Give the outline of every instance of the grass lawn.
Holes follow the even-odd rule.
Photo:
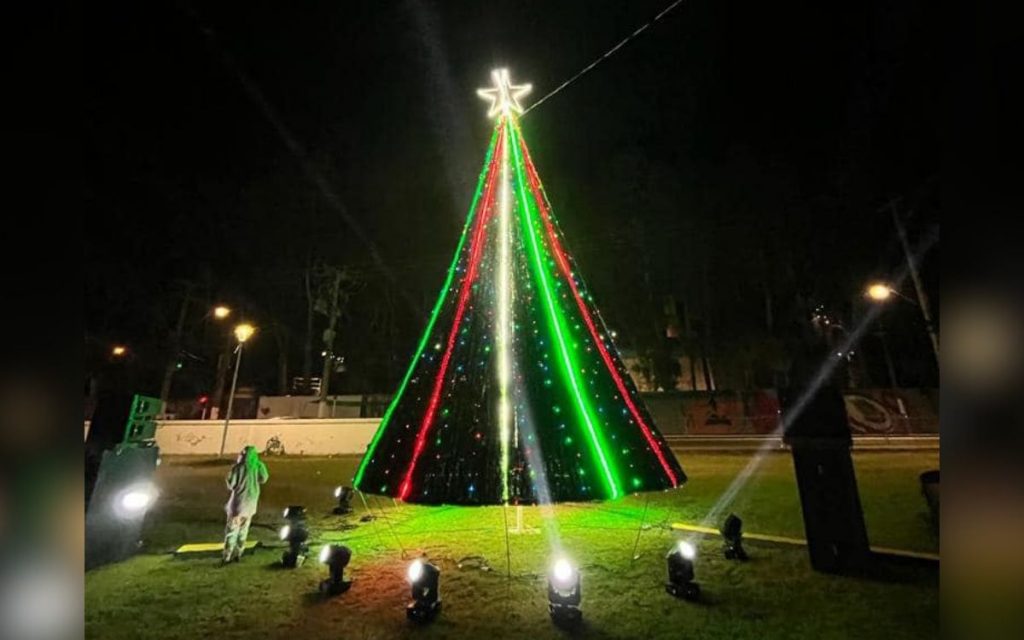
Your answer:
[[[267,459],[271,474],[251,536],[276,547],[282,507],[302,503],[310,513],[314,555],[323,541],[344,541],[354,552],[349,574],[356,581],[351,591],[334,599],[320,599],[315,587],[326,571],[314,559],[295,571],[278,568],[279,549],[264,548],[237,565],[220,568],[214,559],[177,560],[165,553],[185,542],[215,541],[223,534],[226,461],[165,458],[156,478],[163,495],[146,522],[144,553],[126,562],[86,574],[86,636],[93,638],[307,637],[388,638],[407,636],[483,638],[634,637],[655,638],[840,637],[933,638],[938,636],[938,570],[932,567],[891,566],[884,580],[827,576],[811,572],[805,549],[748,543],[750,563],[729,563],[722,558],[718,539],[701,539],[696,574],[705,594],[701,603],[678,602],[664,592],[666,550],[681,534],[667,528],[671,522],[699,523],[752,455],[690,452],[680,456],[691,481],[682,490],[597,504],[556,506],[546,519],[536,506],[523,509],[525,532],[510,535],[512,580],[507,579],[504,517],[514,524],[516,509],[396,506],[391,501],[367,496],[376,521],[359,523],[364,510],[357,496],[355,515],[331,516],[333,487],[352,478],[357,457]],[[938,452],[863,452],[854,455],[871,544],[924,551],[937,550],[916,480],[920,471],[938,467]],[[798,497],[788,454],[768,453],[725,512],[736,511],[750,532],[803,537]],[[555,548],[561,548],[582,567],[584,624],[577,634],[561,631],[547,618],[544,572]],[[409,589],[404,577],[407,558],[425,553],[441,568],[442,615],[429,627],[410,627],[403,612]],[[630,561],[639,525],[644,516],[647,524],[638,541],[639,560]]]

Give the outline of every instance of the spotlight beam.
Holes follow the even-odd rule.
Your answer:
[[[708,512],[701,522],[701,526],[706,528],[710,527],[721,518],[722,513],[728,508],[759,467],[766,454],[773,445],[769,437],[743,469],[737,475]],[[804,392],[797,400],[792,409],[782,416],[777,427],[771,435],[778,436],[785,434],[793,420],[803,412],[809,402],[822,387],[835,370],[840,360],[830,357],[825,360]],[[846,338],[837,351],[847,353],[857,345],[883,310],[876,305],[869,308],[862,320]],[[922,240],[914,255],[918,260],[938,241],[934,234]],[[894,286],[899,289],[908,277],[905,267],[896,278]],[[690,539],[694,544],[707,534],[696,533]]]

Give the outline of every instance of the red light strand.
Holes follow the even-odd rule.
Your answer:
[[[639,410],[632,401],[630,395],[609,354],[573,278],[566,254],[559,241],[550,217],[539,179],[525,143],[520,135],[520,145],[526,165],[529,180],[534,199],[538,203],[548,236],[558,263],[574,295],[578,307],[605,364],[626,404],[671,482],[673,487],[678,487],[678,479],[666,460],[661,447],[640,415]]]
[[[405,501],[411,491],[411,481],[418,460],[425,446],[428,433],[433,423],[443,387],[446,374],[473,283],[476,277],[484,243],[484,232],[491,215],[493,194],[498,172],[498,161],[504,152],[504,136],[501,136],[492,159],[480,215],[472,240],[472,246],[467,273],[462,282],[456,315],[448,338],[445,351],[438,374],[435,380],[430,401],[417,435],[413,456],[400,487],[398,498]]]

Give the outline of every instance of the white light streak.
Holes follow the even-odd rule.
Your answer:
[[[502,492],[504,502],[509,501],[509,473],[511,409],[509,389],[511,381],[510,363],[511,337],[511,302],[513,286],[510,264],[510,206],[511,202],[508,146],[510,139],[507,119],[502,132],[503,138],[502,167],[499,220],[499,250],[496,289],[498,293],[496,336],[499,396],[498,417],[501,452]],[[507,70],[504,79],[507,81]]]

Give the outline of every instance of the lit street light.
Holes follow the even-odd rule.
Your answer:
[[[236,326],[234,330],[234,334],[239,343],[241,344],[247,341],[255,332],[255,327],[252,325],[247,323],[243,323]]]
[[[877,282],[869,285],[866,290],[866,295],[872,302],[885,303],[894,295],[920,309],[925,320],[925,327],[933,344],[936,360],[938,362],[938,339],[923,306],[884,282]],[[891,384],[893,388],[897,388],[895,370],[882,325],[881,317],[879,317],[879,330],[877,334],[881,341]]]
[[[887,284],[879,282],[870,284],[866,291],[866,296],[875,302],[885,302],[893,296],[896,296],[909,303],[915,306],[920,306],[914,300]]]
[[[111,353],[115,357],[121,357],[127,354],[127,347],[120,345],[115,345],[112,349]]]
[[[889,379],[890,387],[894,389],[898,387],[894,363],[889,348],[886,333],[882,321],[881,316],[878,317],[878,330],[876,334],[880,341]],[[866,297],[874,302],[883,303],[889,300],[893,294],[903,297],[887,283],[881,282],[869,284],[866,290]]]
[[[868,297],[875,301],[881,302],[887,300],[892,295],[893,291],[887,284],[881,283],[874,283],[869,286],[866,293]]]
[[[235,337],[238,342],[235,351],[237,355],[232,385],[230,390],[223,431],[220,452],[220,456],[224,455],[227,434],[233,406],[233,402],[236,390],[243,347],[246,341],[250,339],[256,330],[253,325],[246,323],[241,323],[234,328],[234,333]]]
[[[231,354],[231,335],[227,333],[217,360],[214,389],[212,395],[213,401],[210,410],[210,419],[219,418],[219,413],[223,408],[222,403],[226,380]],[[217,304],[209,313],[218,321],[226,320],[234,311],[226,304]]]

